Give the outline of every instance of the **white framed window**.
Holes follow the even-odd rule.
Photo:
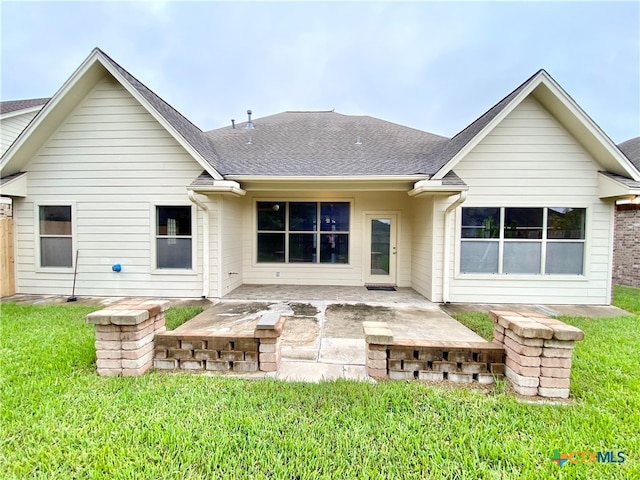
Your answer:
[[[71,205],[38,205],[37,212],[39,221],[38,224],[38,243],[41,268],[73,268],[73,210]]]
[[[350,202],[324,202],[302,201],[297,202],[260,201],[256,202],[257,231],[257,263],[308,263],[349,264]]]
[[[157,270],[193,270],[194,242],[193,210],[191,206],[171,205],[155,205],[155,258]]]
[[[530,274],[553,275],[583,275],[586,234],[586,208],[556,207],[533,208],[511,207],[462,207],[461,235],[460,274]]]

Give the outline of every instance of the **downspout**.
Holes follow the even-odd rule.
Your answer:
[[[443,265],[443,276],[442,299],[443,303],[450,304],[449,293],[450,276],[449,272],[450,268],[451,233],[451,229],[449,228],[451,211],[452,212],[460,205],[465,202],[467,195],[467,190],[461,191],[457,200],[446,208],[444,218],[444,242]]]
[[[192,190],[188,190],[188,196],[191,202],[203,211],[203,231],[202,235],[203,249],[203,275],[202,298],[207,298],[209,293],[209,208],[201,201],[197,198],[198,194]]]

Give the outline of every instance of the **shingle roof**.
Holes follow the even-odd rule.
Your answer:
[[[0,185],[3,185],[25,174],[27,172],[18,172],[13,174],[5,176],[0,178]]]
[[[603,171],[598,172],[628,187],[633,189],[640,188],[640,182],[611,172]]]
[[[11,113],[16,111],[23,110],[38,106],[42,106],[46,104],[49,100],[49,98],[39,98],[37,99],[29,99],[8,101],[4,101],[0,102],[0,114],[4,114]]]
[[[97,49],[111,64],[151,105],[165,120],[171,124],[182,137],[207,161],[217,170],[219,159],[214,147],[201,130],[174,108],[157,95],[100,49]]]
[[[640,172],[640,136],[626,141],[618,145],[619,149],[624,153]]]
[[[367,116],[351,116],[328,111],[314,112],[287,112],[253,120],[254,129],[246,129],[246,123],[237,124],[235,130],[229,126],[204,133],[216,146],[216,150],[221,159],[220,172],[226,175],[287,176],[422,175],[435,173],[438,166],[433,160],[437,151],[447,144],[447,138]]]

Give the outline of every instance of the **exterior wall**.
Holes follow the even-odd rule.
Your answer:
[[[0,120],[0,156],[4,154],[7,149],[35,116],[39,112],[35,111],[30,111],[30,112],[14,114]]]
[[[432,299],[434,295],[433,289],[434,283],[434,231],[438,227],[433,222],[433,214],[434,200],[432,196],[425,198],[417,198],[412,201],[412,253],[411,276],[411,284],[412,288],[427,298]]]
[[[145,296],[200,296],[202,291],[201,262],[202,243],[201,239],[202,215],[194,207],[192,211],[198,221],[192,234],[197,246],[193,272],[154,271],[155,205],[191,205],[185,188],[203,169],[128,92],[114,80],[103,79],[93,88],[25,167],[28,172],[28,198],[15,200],[17,293],[50,294],[70,294],[73,282],[74,269],[40,269],[37,211],[37,205],[56,204],[72,205],[74,254],[78,248],[79,256],[76,295]],[[116,263],[123,265],[120,273],[113,272],[111,266]]]
[[[587,215],[584,276],[538,275],[479,275],[459,274],[459,262],[461,209],[457,208],[455,232],[452,242],[451,280],[450,297],[452,302],[580,304],[610,304],[610,285],[612,258],[612,240],[615,205],[598,200],[598,165],[580,145],[536,100],[529,98],[522,103],[455,167],[455,171],[469,186],[468,198],[463,207],[564,207],[587,208]],[[436,217],[445,211],[447,202],[437,202]],[[442,276],[438,275],[437,292],[441,292]],[[435,217],[435,225],[439,225],[440,219]],[[441,258],[436,251],[436,259]]]
[[[243,284],[282,284],[359,286],[364,284],[364,257],[363,242],[367,241],[364,237],[364,220],[365,212],[398,212],[397,239],[397,286],[410,288],[412,263],[411,258],[412,243],[411,210],[410,199],[406,192],[294,192],[278,193],[270,192],[249,192],[242,200],[243,233],[242,242],[242,262]],[[344,265],[330,264],[257,264],[255,260],[256,250],[256,201],[263,200],[296,201],[300,200],[323,201],[352,201],[350,225],[350,241],[349,264]]]
[[[640,289],[640,205],[627,204],[629,205],[618,205],[616,211],[615,242],[615,255],[613,280],[614,284],[630,286]]]
[[[222,215],[223,221],[221,250],[221,275],[222,295],[226,294],[238,287],[243,283],[243,264],[242,260],[243,246],[243,225],[242,221],[243,207],[242,200],[237,198],[221,197],[223,208]]]

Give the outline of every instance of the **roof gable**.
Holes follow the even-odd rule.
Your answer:
[[[525,99],[531,95],[549,111],[583,146],[604,169],[622,176],[626,176],[640,181],[640,174],[599,127],[555,81],[546,71],[540,70],[475,121],[454,137],[439,155],[441,167],[432,178],[441,179],[459,163],[461,159],[477,145],[510,113]]]
[[[18,172],[37,151],[79,102],[104,75],[111,75],[170,133],[213,178],[223,178],[214,166],[217,161],[217,156],[213,147],[199,129],[100,50],[96,48],[83,63],[56,93],[5,153],[0,164],[0,172],[5,176]]]

